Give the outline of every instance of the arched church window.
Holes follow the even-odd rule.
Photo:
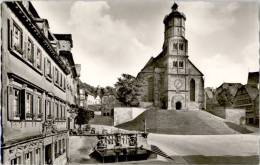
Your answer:
[[[196,80],[192,79],[190,81],[190,101],[195,101],[195,81]]]

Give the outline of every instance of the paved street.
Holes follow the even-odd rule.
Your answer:
[[[232,135],[173,135],[153,134],[149,134],[148,139],[148,143],[155,145],[159,147],[164,151],[170,155],[178,156],[191,155],[217,156],[228,156],[226,155],[235,156],[247,156],[258,155],[259,140],[259,136],[255,135],[248,134]]]
[[[221,164],[225,163],[230,164],[239,163],[243,164],[243,161],[248,161],[257,164],[258,160],[257,156],[258,152],[259,136],[254,134],[245,134],[223,135],[174,135],[156,134],[152,133],[148,135],[148,143],[157,146],[166,153],[174,158],[174,161],[167,160],[166,158],[159,156],[154,160],[131,162],[129,163],[134,164],[152,164],[150,163],[190,164],[195,162],[199,164],[206,164],[204,163],[213,164]],[[97,163],[95,160],[91,159],[88,155],[91,151],[91,147],[95,144],[95,138],[91,137],[70,137],[70,147],[71,163],[78,163],[82,164]],[[93,126],[99,131],[104,128],[111,131],[118,131],[118,128],[113,127],[109,126],[95,125]],[[120,129],[120,131],[126,131],[121,129]]]

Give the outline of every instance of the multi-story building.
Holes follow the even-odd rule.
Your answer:
[[[43,164],[66,164],[68,156],[68,142],[67,111],[73,104],[76,105],[77,93],[77,80],[80,74],[75,74],[73,68],[78,68],[72,63],[66,63],[61,52],[67,44],[68,39],[63,39],[58,36],[51,33],[47,20],[40,17],[32,4],[28,1],[15,1],[11,2],[5,2],[1,4],[1,100],[1,119],[3,139],[1,144],[2,152],[2,164],[32,164],[36,165]],[[74,102],[68,99],[69,92],[73,96]],[[74,88],[71,92],[69,89],[70,85]]]
[[[76,116],[76,109],[79,108],[79,81],[81,66],[80,64],[75,64],[72,52],[71,53],[72,46],[73,48],[73,43],[71,34],[54,34],[55,38],[58,40],[57,45],[57,50],[59,53],[59,55],[68,67],[70,71],[66,78],[66,95],[68,118],[68,128],[74,128],[74,120]],[[55,74],[59,75],[57,70],[55,70]],[[58,78],[57,76],[56,81],[58,81],[59,77]]]

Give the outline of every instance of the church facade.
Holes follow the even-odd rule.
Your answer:
[[[165,29],[164,36],[164,42],[162,52],[156,57],[151,57],[142,70],[138,73],[137,78],[142,80],[142,90],[140,98],[141,102],[146,103],[151,103],[155,106],[163,109],[174,110],[195,110],[203,108],[204,100],[204,80],[202,72],[189,60],[188,55],[188,41],[185,37],[185,24],[186,18],[184,14],[178,11],[178,6],[175,2],[172,7],[172,12],[165,17],[164,20]]]

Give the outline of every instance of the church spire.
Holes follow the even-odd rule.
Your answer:
[[[175,11],[178,9],[178,4],[174,2],[174,3],[171,8],[174,12]]]

